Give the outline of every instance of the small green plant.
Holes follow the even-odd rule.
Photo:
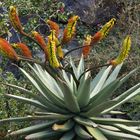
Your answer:
[[[28,116],[9,118],[0,120],[1,125],[11,122],[21,122],[26,121],[30,122],[35,121],[42,121],[38,124],[34,124],[28,127],[13,131],[7,134],[5,138],[18,137],[22,139],[32,140],[39,139],[37,140],[48,139],[53,140],[57,139],[62,140],[79,140],[83,139],[88,140],[92,139],[103,140],[122,139],[140,140],[140,134],[139,127],[140,121],[135,121],[110,117],[113,114],[124,114],[120,111],[115,110],[121,105],[140,93],[140,83],[139,83],[113,99],[113,94],[123,83],[127,81],[132,74],[140,68],[133,69],[134,70],[122,77],[117,78],[120,70],[129,52],[131,45],[131,39],[130,35],[127,35],[123,42],[121,50],[117,58],[110,61],[104,65],[86,69],[84,63],[84,59],[89,53],[92,46],[103,39],[113,26],[116,20],[113,18],[103,26],[101,30],[97,32],[94,36],[88,35],[84,41],[83,46],[73,49],[66,53],[64,53],[62,48],[71,41],[75,34],[77,21],[79,20],[79,16],[74,16],[69,19],[67,25],[64,30],[63,37],[58,39],[59,27],[55,22],[49,20],[48,23],[51,29],[50,35],[48,36],[47,43],[39,33],[35,31],[32,32],[32,36],[24,31],[17,14],[15,6],[10,6],[10,19],[14,28],[22,35],[35,42],[45,53],[45,62],[34,59],[28,47],[21,43],[14,44],[10,45],[5,39],[0,38],[0,49],[7,57],[21,65],[21,61],[26,61],[26,69],[23,64],[22,67],[17,66],[30,83],[37,91],[27,89],[21,86],[5,83],[0,83],[17,90],[29,96],[26,97],[20,95],[8,94],[4,94],[4,97],[16,100],[25,104],[29,104],[35,107]],[[71,57],[65,61],[65,57],[73,51],[80,48],[82,48],[83,55],[80,60],[80,61],[77,67]],[[102,67],[98,74],[93,79],[90,72],[90,70]],[[17,54],[11,46],[20,48],[23,56]]]

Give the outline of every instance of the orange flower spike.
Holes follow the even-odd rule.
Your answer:
[[[0,38],[0,52],[9,58],[9,59],[18,61],[19,59],[17,54],[10,44],[4,39],[2,38]]]
[[[47,20],[47,24],[49,25],[51,30],[55,30],[56,37],[58,37],[59,33],[59,26],[56,22],[49,20]]]
[[[91,45],[93,45],[98,42],[100,41],[107,35],[114,25],[116,20],[117,19],[113,18],[109,21],[96,33],[95,34],[92,38]]]
[[[71,17],[68,21],[68,23],[65,29],[64,30],[63,39],[62,40],[62,44],[65,44],[71,41],[75,34],[76,30],[76,26],[77,20],[80,18],[78,16],[75,16]]]
[[[117,58],[113,60],[112,60],[108,63],[112,65],[115,66],[122,63],[127,57],[129,53],[131,46],[131,37],[128,35],[127,35],[123,42],[121,50]]]
[[[48,53],[48,57],[50,65],[54,68],[59,68],[60,66],[60,64],[57,58],[56,53],[56,43],[54,39],[55,39],[54,36],[55,36],[53,30],[50,35],[48,37],[47,49]]]
[[[100,32],[99,32],[95,33],[96,34],[92,37],[91,41],[91,45],[95,45],[94,44],[99,42],[103,37],[102,33]]]
[[[83,45],[82,52],[84,57],[88,57],[87,56],[89,53],[91,48],[90,44],[91,46],[91,39],[92,39],[91,35],[87,35],[83,43]]]
[[[20,19],[19,19],[17,10],[15,6],[10,6],[10,8],[9,17],[12,25],[18,32],[23,33],[23,29],[21,24]]]
[[[30,48],[23,43],[17,43],[12,45],[13,47],[21,49],[23,56],[24,56],[31,59],[32,58],[32,54],[30,50],[28,49]]]
[[[47,45],[44,39],[38,32],[34,31],[32,31],[32,33],[34,37],[39,44],[43,50],[46,56],[46,60],[47,58],[48,53],[47,50]]]

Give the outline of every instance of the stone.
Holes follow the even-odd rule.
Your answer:
[[[96,26],[101,23],[102,24],[103,24],[109,20],[113,17],[118,18],[118,14],[122,11],[123,5],[123,3],[118,1],[112,0],[113,1],[107,0],[102,0],[101,2],[97,0],[58,0],[65,4],[65,9],[69,11],[73,11],[75,14],[79,15],[82,22],[92,26],[92,25]]]

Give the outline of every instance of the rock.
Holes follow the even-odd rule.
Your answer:
[[[121,12],[123,5],[123,3],[122,2],[118,2],[114,0],[111,1],[107,0],[103,0],[100,4],[98,0],[60,0],[58,1],[64,2],[66,10],[71,11],[72,11],[76,14],[80,16],[82,22],[86,23],[88,25],[93,25],[95,26],[100,23],[104,23],[103,24],[110,19],[110,18],[115,17],[117,18],[119,13]]]
[[[95,7],[95,0],[59,0],[65,3],[66,8],[68,11],[72,11],[78,15],[79,15],[82,21],[84,22],[88,22],[88,24],[92,24],[94,22],[95,18],[94,5]]]

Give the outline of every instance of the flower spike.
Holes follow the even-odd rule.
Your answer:
[[[117,19],[113,18],[108,22],[96,33],[91,37],[88,36],[84,42],[83,45],[84,46],[86,45],[88,47],[85,47],[82,49],[83,54],[86,58],[89,53],[92,46],[96,43],[97,43],[103,39],[108,33],[114,25],[114,24],[116,20]]]
[[[101,32],[103,37],[101,38],[103,38],[107,35],[114,25],[116,21],[116,20],[117,19],[113,18],[105,24],[101,29],[99,32]]]
[[[32,58],[32,54],[28,46],[27,46],[23,43],[17,43],[15,44],[16,43],[12,44],[13,47],[18,48],[22,51],[23,56],[24,56],[31,59]]]
[[[12,60],[14,60],[18,61],[19,59],[17,54],[10,44],[4,39],[2,38],[0,38],[0,52],[7,57]]]
[[[11,23],[15,30],[16,30],[21,33],[24,33],[23,28],[21,24],[20,19],[19,19],[17,10],[15,6],[10,6],[9,18],[10,18]]]
[[[60,66],[60,64],[57,58],[56,53],[56,47],[55,36],[54,32],[55,34],[54,30],[52,31],[51,32],[51,33],[48,37],[47,49],[48,53],[48,57],[50,65],[51,66],[54,68],[59,68]]]
[[[62,44],[65,44],[71,41],[75,34],[76,30],[76,26],[77,20],[80,18],[78,16],[75,16],[71,17],[68,21],[68,23],[65,29],[64,30],[63,39],[62,40]]]
[[[43,50],[45,54],[47,60],[48,58],[47,45],[44,39],[38,32],[34,31],[32,31],[32,35],[33,35],[35,39],[39,44]]]
[[[62,60],[64,57],[64,53],[62,49],[62,47],[58,39],[55,35],[55,33],[56,35],[55,30],[51,30],[50,39],[55,42],[56,46],[56,53],[58,57]]]
[[[114,66],[115,66],[122,63],[127,57],[129,53],[131,46],[131,37],[128,35],[127,35],[123,42],[122,47],[120,53],[116,59],[110,61],[109,63]]]
[[[98,42],[102,39],[107,35],[114,25],[115,24],[116,20],[117,19],[113,18],[105,24],[92,38],[92,40],[91,44],[93,45]]]
[[[49,25],[51,30],[55,30],[56,37],[58,37],[59,33],[59,25],[55,22],[51,20],[47,20],[47,24]]]
[[[90,47],[92,37],[90,36],[92,35],[87,35],[83,43],[83,45],[82,52],[84,57],[87,57],[88,53],[89,54],[91,46]]]

